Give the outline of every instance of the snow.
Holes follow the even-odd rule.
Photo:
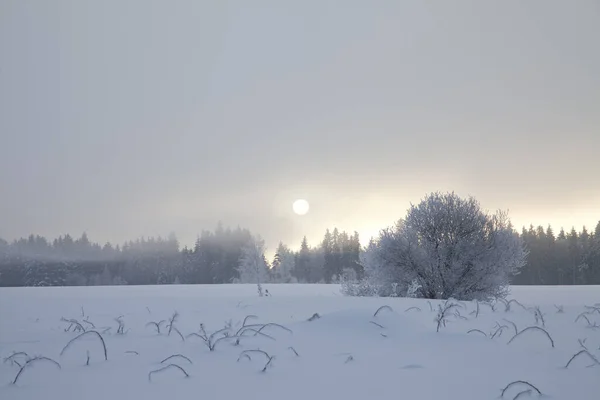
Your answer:
[[[506,319],[515,322],[520,330],[535,323],[534,314],[513,303],[508,313],[500,302],[494,312],[489,306],[481,304],[478,318],[470,313],[476,309],[476,303],[465,303],[457,309],[465,319],[452,315],[437,334],[435,316],[426,300],[395,298],[354,298],[341,296],[338,285],[263,285],[272,296],[259,298],[254,284],[244,285],[196,285],[41,288],[0,288],[0,357],[4,359],[16,351],[49,357],[59,362],[63,368],[41,362],[24,371],[16,385],[10,384],[20,368],[7,362],[0,365],[0,399],[151,399],[180,398],[235,399],[243,398],[280,399],[385,399],[389,398],[482,400],[500,398],[501,390],[511,381],[524,380],[533,384],[551,399],[597,399],[600,391],[600,366],[589,367],[592,361],[581,356],[565,369],[566,362],[581,349],[578,339],[587,339],[584,343],[594,356],[600,357],[600,329],[591,328],[583,318],[575,320],[585,307],[600,302],[600,287],[511,287],[511,296],[527,307],[539,306],[544,315],[546,328],[555,342],[554,349],[541,331],[526,332],[507,344],[514,334],[512,326],[493,339],[469,330],[478,329],[490,335],[496,322],[507,325]],[[272,326],[261,331],[277,339],[248,335],[236,347],[233,340],[222,340],[211,353],[199,337],[192,336],[183,342],[175,332],[167,336],[165,323],[160,336],[146,323],[169,318],[175,310],[180,314],[174,325],[184,336],[198,331],[202,322],[209,334],[231,321],[235,331],[246,315],[255,314],[259,319],[250,319],[247,323],[272,322],[284,325],[293,332]],[[104,336],[108,351],[108,361],[104,361],[101,344],[97,338],[88,335],[75,342],[60,356],[61,350],[77,333],[64,331],[69,324],[62,322],[60,317],[90,320],[97,328],[112,327]],[[160,361],[173,354],[181,354],[189,358],[193,364],[180,357],[169,360],[187,370],[188,378],[174,368],[153,375],[150,382],[147,374],[164,366]],[[256,353],[238,360],[240,353],[249,349],[260,349],[275,357],[266,372],[261,372],[267,360],[264,355]],[[504,398],[512,399],[528,387],[517,385],[505,393]],[[115,318],[121,316],[125,324],[125,335],[117,335]],[[587,315],[592,325],[600,322],[600,312]],[[534,393],[520,396],[520,400],[539,397]],[[392,309],[383,308],[375,318],[373,313],[384,304]],[[558,313],[555,305],[564,307],[564,313]],[[321,318],[307,321],[316,312]],[[88,350],[91,363],[85,365]],[[299,352],[298,358],[289,347]]]

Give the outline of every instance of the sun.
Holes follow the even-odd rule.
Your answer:
[[[309,209],[309,202],[303,199],[298,199],[293,203],[292,207],[295,214],[300,215],[304,215],[308,213]]]

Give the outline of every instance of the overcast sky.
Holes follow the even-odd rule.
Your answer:
[[[68,232],[78,237],[85,230],[93,241],[116,241],[176,233],[184,244],[191,244],[202,229],[213,229],[219,219],[230,226],[242,225],[263,236],[272,250],[280,239],[296,247],[304,234],[315,244],[328,226],[360,232],[364,239],[405,215],[408,205],[437,190],[475,196],[486,210],[508,209],[515,226],[536,224],[593,229],[600,217],[600,3],[596,0],[474,1],[281,1],[179,1],[117,0],[89,1],[1,0],[0,11],[0,236],[9,239],[35,232],[52,238]],[[296,198],[306,198],[312,206],[304,217],[293,215],[291,205]]]

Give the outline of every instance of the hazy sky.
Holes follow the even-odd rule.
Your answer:
[[[454,190],[461,195],[474,195],[487,210],[508,209],[515,226],[538,224],[592,229],[600,217],[600,3],[596,0],[480,1],[327,1],[323,0],[281,1],[1,0],[0,11],[0,236],[8,239],[33,233],[54,237],[67,232],[77,236],[86,231],[92,240],[114,242],[175,232],[184,244],[191,244],[202,229],[213,229],[219,219],[230,226],[242,225],[263,236],[272,250],[280,239],[296,247],[304,234],[315,244],[329,226],[371,235],[404,215],[408,206],[430,192]],[[291,204],[295,198],[306,198],[312,206],[308,215],[301,217],[292,214]]]

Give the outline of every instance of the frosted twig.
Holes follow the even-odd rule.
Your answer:
[[[418,310],[420,313],[421,309],[418,307],[410,307],[406,309],[405,312],[407,312],[411,310]]]
[[[14,352],[9,356],[5,358],[4,358],[3,362],[6,363],[10,363],[11,365],[15,364],[19,367],[22,367],[22,364],[15,359],[15,358],[19,356],[23,356],[25,357],[25,361],[27,361],[30,359],[29,355],[25,352]]]
[[[555,305],[553,306],[557,309],[557,313],[564,313],[564,307],[561,305]]]
[[[63,317],[61,319],[62,322],[66,322],[70,324],[68,328],[65,329],[65,332],[68,332],[71,328],[74,324],[75,326],[76,327],[73,331],[79,330],[81,332],[85,332],[86,330],[81,323],[80,323],[75,319],[67,319]]]
[[[178,312],[176,311],[175,311],[169,320],[168,329],[168,334],[166,335],[170,336],[171,333],[174,326],[174,324],[179,316]]]
[[[488,335],[484,332],[478,329],[472,329],[467,332],[468,333],[470,333],[475,332],[483,334],[486,338],[487,336]]]
[[[590,310],[589,313],[591,314],[595,312],[598,312],[596,313],[600,314],[600,306],[595,305],[593,306],[589,306],[585,305],[584,307],[589,310]]]
[[[502,335],[503,329],[507,329],[509,328],[505,325],[499,325],[497,322],[497,327],[496,331],[492,334],[491,339],[494,339],[497,334],[500,337]]]
[[[237,338],[236,345],[239,344],[239,340],[244,336],[244,333],[249,332],[255,333],[254,334],[254,336],[259,335],[266,337],[272,340],[276,340],[274,337],[259,331],[253,328],[247,327],[245,327],[245,328],[240,335],[236,335]]]
[[[541,322],[543,327],[545,327],[545,320],[543,314],[538,306],[534,307],[534,315],[536,323],[537,324],[540,320]]]
[[[291,334],[293,334],[293,331],[290,329],[282,325],[275,323],[267,323],[258,329],[258,332],[262,332],[262,330],[268,327],[277,327],[282,329],[290,333]]]
[[[513,399],[513,400],[517,400],[522,396],[529,395],[533,392],[532,391],[531,389],[526,389],[528,390],[524,390],[518,393],[517,394]]]
[[[146,324],[146,327],[150,326],[154,326],[157,332],[157,334],[160,334],[161,332],[160,328],[162,324],[166,322],[165,320],[160,320],[162,321],[154,322],[156,321],[151,321]]]
[[[298,358],[299,356],[299,355],[297,351],[296,351],[294,347],[291,346],[287,348],[290,349]]]
[[[571,363],[573,361],[579,356],[583,354],[587,355],[594,363],[596,365],[600,365],[600,361],[590,353],[587,349],[584,349],[580,351],[573,355],[566,365],[565,368],[569,368],[568,367]]]
[[[37,356],[26,361],[20,368],[17,374],[12,382],[12,384],[16,384],[19,378],[23,372],[27,367],[31,367],[35,363],[39,361],[45,361],[50,362],[57,366],[60,370],[62,368],[61,367],[59,363],[54,360],[50,358],[41,356]]]
[[[241,352],[239,357],[238,358],[238,363],[242,357],[246,357],[250,360],[251,360],[250,353],[256,353],[264,355],[267,359],[266,363],[261,371],[262,372],[266,372],[266,370],[269,366],[273,360],[274,356],[270,356],[267,352],[264,351],[259,349],[254,349],[256,350],[245,350]]]
[[[447,313],[451,310],[459,306],[458,305],[458,304],[451,302],[447,300],[444,304],[443,308],[442,305],[438,305],[438,313],[435,319],[435,321],[437,324],[436,332],[439,332],[440,328],[443,325],[445,328],[446,324]]]
[[[511,307],[511,304],[514,303],[518,305],[525,310],[526,310],[526,307],[518,301],[516,299],[512,299],[505,303],[506,308],[505,310],[506,312],[510,311]]]
[[[246,325],[247,320],[251,318],[253,319],[257,319],[258,317],[255,315],[247,315],[244,319],[242,325],[242,327],[245,327]]]
[[[182,341],[185,341],[185,339],[181,332],[180,332],[178,328],[174,327],[172,329],[178,334]]]
[[[507,390],[515,385],[521,384],[526,385],[537,392],[540,396],[542,394],[540,390],[536,387],[530,383],[526,381],[518,380],[519,381],[514,381],[510,383],[502,390],[501,397],[504,397],[504,395]]]
[[[122,335],[126,333],[124,329],[125,328],[125,324],[122,318],[124,317],[122,315],[114,319],[117,324],[118,324],[117,331],[116,331],[118,335]]]
[[[380,307],[375,311],[373,317],[376,317],[380,311],[384,310],[382,309],[387,309],[388,311],[393,312],[393,309],[388,305],[384,305]]]
[[[516,324],[513,322],[507,319],[503,318],[503,320],[512,325],[514,329],[515,333],[516,336],[519,332]]]
[[[580,318],[584,318],[589,326],[591,325],[591,323],[587,316],[585,316],[591,314],[588,312],[583,312],[577,316],[574,322],[577,323]]]
[[[193,362],[187,357],[181,354],[174,354],[166,358],[160,362],[162,364],[169,360],[173,358],[181,358],[186,360],[191,364],[193,364]]]
[[[91,326],[92,329],[96,329],[95,324],[94,324],[90,321],[88,320],[90,319],[86,319],[82,320],[82,322],[87,324]]]
[[[531,326],[524,329],[512,337],[507,344],[510,344],[515,338],[519,336],[523,333],[530,330],[535,330],[543,332],[549,340],[551,344],[551,345],[554,349],[554,342],[550,335],[545,329],[535,326]]]
[[[462,316],[458,310],[454,310],[456,311],[454,313],[455,317],[465,320],[469,320],[466,317]]]
[[[200,334],[196,333],[189,334],[188,337],[192,336],[196,336],[202,339],[209,349],[209,351],[214,351],[218,343],[224,340],[229,339],[237,338],[239,340],[238,336],[234,335],[234,336],[225,335],[215,340],[215,336],[224,332],[228,332],[228,328],[221,329],[214,332],[209,336],[206,332],[203,324],[201,322],[200,327]]]
[[[379,327],[383,329],[385,329],[385,327],[378,323],[374,321],[369,321],[370,323]]]
[[[176,364],[170,364],[166,366],[156,370],[149,372],[148,376],[148,380],[151,381],[152,374],[158,373],[162,372],[171,368],[176,368],[182,372],[185,376],[187,378],[189,378],[189,374],[180,366]]]
[[[92,330],[85,332],[70,340],[67,344],[62,350],[60,354],[62,356],[72,343],[73,343],[79,339],[86,335],[93,334],[95,334],[100,340],[102,344],[104,353],[105,361],[107,360],[107,350],[105,342],[101,334],[96,331]]]

